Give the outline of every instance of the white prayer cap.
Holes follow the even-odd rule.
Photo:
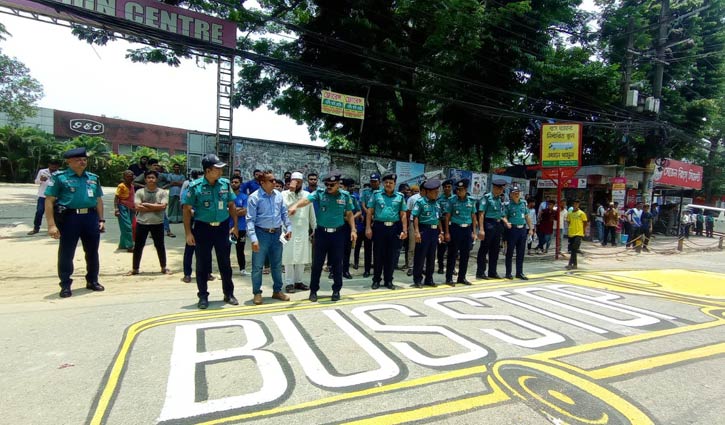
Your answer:
[[[300,172],[293,172],[291,176],[291,179],[298,179],[303,180],[304,178],[303,174]]]

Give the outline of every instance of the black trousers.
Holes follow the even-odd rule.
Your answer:
[[[516,275],[523,275],[523,270],[524,256],[528,231],[525,227],[521,228],[512,227],[508,232],[507,249],[505,259],[506,275],[512,275],[512,268],[514,249],[516,252]]]
[[[415,244],[413,263],[413,277],[414,283],[423,283],[423,271],[425,268],[425,284],[432,285],[436,256],[436,251],[440,233],[438,229],[434,229],[429,225],[419,224],[421,236],[421,242]]]
[[[152,237],[161,268],[165,270],[167,263],[164,240],[164,232],[163,223],[155,224],[142,224],[137,222],[133,253],[132,268],[134,270],[138,270],[149,232]]]
[[[327,232],[318,227],[315,231],[314,238],[314,255],[311,272],[310,283],[310,289],[311,293],[315,293],[319,290],[321,273],[326,257],[333,275],[333,283],[332,288],[333,292],[339,292],[343,286],[342,277],[342,254],[344,246],[344,227],[348,228],[348,236],[350,232],[349,226],[345,226],[334,233]]]
[[[616,226],[605,226],[604,231],[604,236],[602,242],[602,246],[606,246],[608,240],[610,240],[612,246],[616,246],[617,245],[616,238]]]
[[[223,294],[228,296],[233,295],[234,287],[232,280],[232,272],[230,258],[229,227],[227,222],[217,226],[211,226],[207,223],[196,220],[194,226],[193,233],[196,244],[195,255],[196,253],[196,280],[199,297],[209,297],[207,282],[212,269],[212,248],[216,253],[216,257],[222,281]]]
[[[446,266],[445,258],[446,252],[448,249],[448,242],[445,242],[438,244],[437,250],[437,254],[438,268],[443,271],[445,264]]]
[[[60,232],[60,240],[58,252],[58,273],[60,280],[60,286],[70,288],[72,281],[71,277],[74,271],[73,261],[79,238],[82,244],[85,255],[86,267],[86,283],[98,282],[99,268],[99,257],[98,250],[100,241],[99,218],[94,208],[86,214],[56,214],[56,224]]]
[[[467,271],[470,254],[472,247],[472,226],[464,227],[451,223],[449,232],[451,236],[448,246],[448,253],[446,271],[446,281],[451,282],[453,278],[453,272],[455,268],[456,260],[460,253],[460,261],[458,267],[458,275],[457,282],[462,283],[465,279]]]
[[[239,230],[239,237],[235,246],[236,253],[238,265],[240,271],[246,269],[246,259],[244,251],[246,242],[246,236],[247,230]]]
[[[486,258],[488,258],[488,277],[497,275],[497,263],[499,254],[501,238],[503,231],[503,226],[500,221],[489,219],[484,219],[485,238],[482,242],[477,255],[477,269],[476,276],[482,276],[486,274]]]
[[[577,266],[577,258],[582,239],[582,236],[569,236],[569,241],[570,239],[572,249],[569,262],[569,265]]]
[[[373,275],[373,282],[380,282],[383,278],[385,283],[392,283],[393,279],[393,273],[400,252],[401,244],[400,235],[402,231],[402,225],[399,220],[391,226],[385,226],[383,222],[375,221],[373,225],[374,272]]]

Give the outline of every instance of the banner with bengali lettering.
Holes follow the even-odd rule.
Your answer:
[[[697,189],[698,190],[702,188],[703,172],[703,167],[675,160],[665,159],[661,166],[656,166],[654,171],[653,180],[655,184],[663,184],[688,188]]]

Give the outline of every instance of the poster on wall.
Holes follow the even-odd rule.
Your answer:
[[[486,191],[488,186],[488,175],[483,173],[472,173],[472,183],[469,189],[472,198],[476,199],[480,199]]]
[[[472,171],[450,168],[449,171],[448,178],[452,180],[454,184],[459,180],[466,179],[471,182],[473,178],[473,174]],[[469,184],[469,192],[470,190],[470,183]]]
[[[625,205],[626,189],[626,177],[616,177],[611,179],[612,189],[612,202],[618,203],[619,209],[623,210]]]
[[[407,183],[408,181],[423,177],[425,169],[425,164],[412,162],[408,162],[396,161],[395,167],[395,171],[397,175],[397,183]]]

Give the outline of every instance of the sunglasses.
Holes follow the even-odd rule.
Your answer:
[[[327,187],[333,187],[338,183],[332,182],[326,182],[325,185]]]

